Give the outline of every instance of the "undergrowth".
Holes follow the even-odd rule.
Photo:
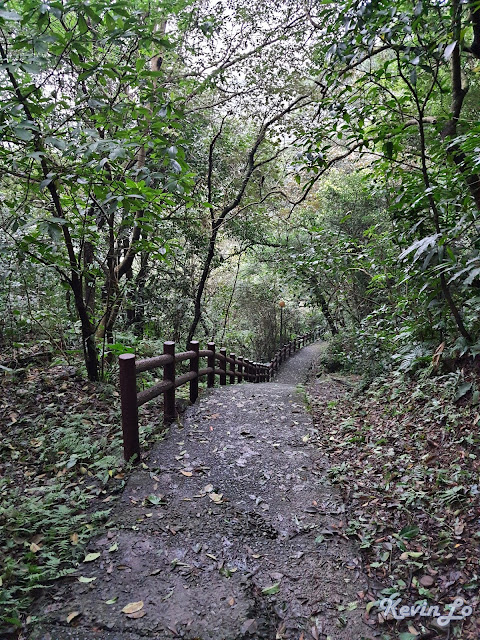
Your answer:
[[[474,615],[450,630],[450,638],[477,639],[479,630],[475,610],[479,602],[480,580],[480,534],[478,527],[480,508],[480,437],[478,429],[480,416],[475,379],[467,373],[459,371],[432,377],[424,375],[415,378],[392,374],[371,384],[367,391],[356,395],[338,387],[335,399],[322,393],[322,379],[310,388],[319,446],[330,459],[330,480],[341,488],[349,516],[344,524],[344,534],[357,540],[364,557],[365,569],[374,584],[383,585],[375,592],[363,595],[367,618],[384,621],[376,606],[382,597],[399,597],[405,605],[424,600],[445,607],[458,596],[474,608]],[[394,624],[387,622],[384,639],[426,637],[436,637],[433,619],[418,618]]]
[[[20,380],[3,378],[4,391],[0,404],[0,417],[5,425],[0,448],[0,637],[13,635],[24,625],[35,621],[29,613],[33,599],[54,580],[73,575],[79,562],[83,560],[85,545],[107,523],[112,502],[123,486],[128,468],[122,461],[122,444],[117,392],[112,385],[87,383],[76,375],[73,367],[54,367],[48,370],[28,369]],[[153,404],[150,412],[144,410],[141,421],[141,445],[145,450],[147,442],[161,432]]]

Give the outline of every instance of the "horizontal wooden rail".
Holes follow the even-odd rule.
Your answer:
[[[207,387],[212,388],[215,384],[215,376],[218,376],[220,385],[233,384],[244,381],[257,383],[271,381],[277,372],[282,363],[299,349],[318,338],[318,329],[294,338],[280,348],[269,363],[256,363],[232,353],[227,355],[226,348],[221,348],[217,353],[215,342],[208,343],[208,348],[200,351],[198,341],[190,341],[188,351],[175,353],[175,343],[170,341],[164,343],[164,351],[162,355],[136,361],[134,354],[123,354],[119,356],[121,405],[124,454],[126,460],[140,461],[138,409],[142,405],[160,395],[164,395],[164,424],[176,420],[175,389],[189,383],[190,402],[194,403],[198,396],[198,382],[200,378],[207,376]],[[163,380],[155,385],[137,393],[136,379],[138,373],[149,371],[163,367]],[[189,371],[176,377],[176,363],[189,361]],[[200,369],[199,364],[200,358],[207,358],[207,366]]]

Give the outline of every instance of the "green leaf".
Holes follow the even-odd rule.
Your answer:
[[[33,132],[29,129],[28,129],[21,127],[15,127],[13,130],[17,138],[24,141],[30,141],[33,137]]]
[[[459,385],[455,396],[454,399],[455,403],[457,401],[467,394],[472,388],[472,383],[470,382],[466,382]]]
[[[53,179],[51,178],[47,178],[43,180],[42,180],[40,184],[40,189],[42,190],[51,183]]]
[[[278,582],[270,586],[263,589],[262,588],[262,593],[266,595],[272,595],[278,593],[280,589],[280,586]]]
[[[448,61],[450,58],[457,44],[457,41],[455,41],[451,43],[446,47],[443,55],[445,60]]]
[[[386,156],[388,159],[392,159],[394,146],[393,147],[393,143],[391,141],[387,141],[384,146],[384,152]]]
[[[96,577],[90,577],[80,576],[77,580],[81,583],[90,583],[96,580]]]
[[[3,9],[0,9],[0,18],[3,18],[4,20],[11,21],[19,21],[21,20],[21,16],[15,11],[11,11]]]
[[[405,539],[410,540],[416,537],[419,533],[419,529],[417,525],[410,524],[410,525],[405,526],[399,533],[400,537]]]
[[[83,562],[91,562],[95,560],[100,557],[101,554],[98,552],[94,553],[90,553],[86,555]]]
[[[45,140],[46,144],[47,144],[51,145],[60,150],[65,150],[66,146],[66,142],[63,140],[59,138],[48,136]]]

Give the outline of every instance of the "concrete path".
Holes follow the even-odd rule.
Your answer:
[[[363,622],[361,606],[354,608],[358,592],[367,589],[357,550],[343,534],[345,509],[338,494],[327,481],[325,460],[310,442],[313,425],[296,388],[321,350],[321,345],[313,344],[300,351],[285,364],[275,383],[233,385],[213,390],[185,413],[182,425],[173,425],[165,441],[158,443],[146,461],[148,468],[134,472],[116,508],[107,534],[91,542],[88,552],[100,554],[97,560],[79,566],[78,575],[92,582],[67,581],[44,595],[38,610],[48,614],[44,625],[37,625],[31,640],[93,639],[125,640],[185,638],[189,640],[237,640],[243,638],[282,640],[356,640],[372,638],[369,627]],[[73,611],[80,614],[69,624],[66,617]],[[132,613],[121,612],[130,602]]]

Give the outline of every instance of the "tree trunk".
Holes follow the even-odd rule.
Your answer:
[[[317,284],[315,286],[315,293],[322,310],[324,316],[330,329],[333,336],[338,335],[338,330],[335,323],[334,319],[329,309],[328,304],[323,294]]]
[[[190,341],[193,340],[197,327],[201,317],[201,306],[203,294],[210,271],[211,266],[215,253],[215,247],[218,230],[218,226],[215,224],[210,238],[209,249],[204,265],[204,266],[196,294],[194,306],[194,317],[190,327],[187,339],[187,348]]]

